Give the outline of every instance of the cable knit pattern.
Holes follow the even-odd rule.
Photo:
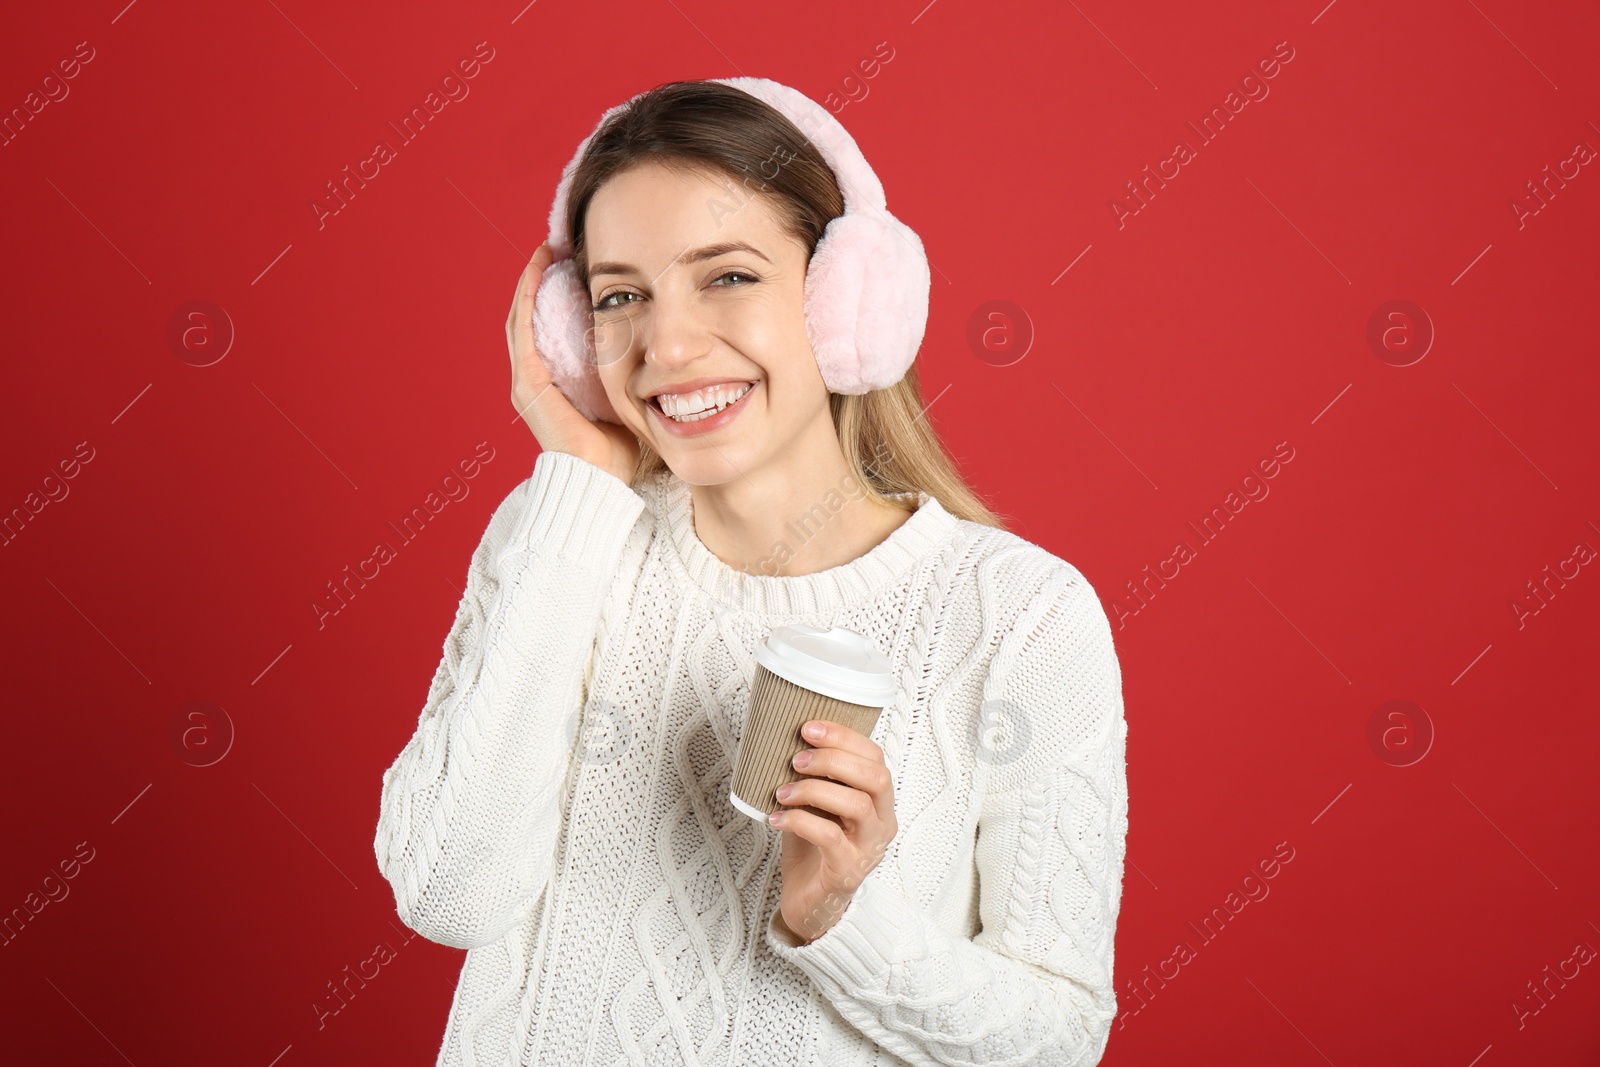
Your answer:
[[[689,486],[665,471],[633,488],[582,459],[549,451],[497,507],[467,569],[466,588],[414,733],[383,777],[375,853],[404,923],[434,941],[468,950],[437,1059],[439,1067],[763,1065],[1093,1065],[1101,1059],[1117,1009],[1111,970],[1128,824],[1121,675],[1106,616],[1089,584],[1073,566],[1009,532],[954,518],[926,493],[904,501],[916,511],[882,542],[852,562],[809,575],[774,577],[736,571],[714,556],[695,535]],[[795,621],[860,631],[895,665],[901,692],[873,730],[894,780],[898,833],[831,929],[807,945],[778,928],[780,832],[738,813],[726,799],[761,642],[772,628]]]

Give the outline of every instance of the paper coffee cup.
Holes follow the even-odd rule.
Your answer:
[[[808,777],[792,768],[793,756],[812,747],[799,731],[811,719],[837,722],[869,737],[882,710],[895,701],[896,684],[891,661],[875,650],[864,636],[839,626],[825,629],[803,624],[776,627],[756,650],[757,667],[735,763],[729,800],[740,812],[765,823],[768,815],[781,807],[774,794],[779,786]],[[827,818],[837,817],[808,805],[796,806]]]

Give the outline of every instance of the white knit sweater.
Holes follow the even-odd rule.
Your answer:
[[[799,577],[756,576],[725,565],[696,536],[688,485],[665,471],[635,488],[571,454],[545,452],[495,511],[468,568],[466,588],[413,736],[384,775],[374,852],[405,924],[433,941],[468,950],[437,1061],[447,1067],[666,1065],[1094,1065],[1101,1058],[1117,1008],[1111,973],[1128,827],[1121,673],[1104,609],[1075,567],[1010,532],[955,518],[928,494],[888,538],[851,563]],[[898,834],[833,927],[805,946],[778,932],[780,831],[737,812],[726,798],[755,666],[754,649],[772,627],[795,621],[858,630],[895,663],[902,694],[873,730],[893,777]]]

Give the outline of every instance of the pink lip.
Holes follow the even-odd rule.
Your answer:
[[[647,400],[663,392],[670,392],[680,394],[685,394],[716,385],[730,384],[746,382],[752,380],[727,377],[703,377],[672,384],[668,387],[656,390],[646,396]]]
[[[744,395],[715,415],[689,423],[680,423],[665,415],[654,403],[646,401],[645,405],[651,413],[654,421],[675,437],[686,438],[701,436],[725,426],[736,418],[761,383],[756,381]]]

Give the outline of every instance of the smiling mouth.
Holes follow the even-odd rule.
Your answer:
[[[648,398],[648,402],[663,416],[679,424],[690,424],[715,416],[744,397],[754,387],[754,383],[744,383],[741,388],[719,387],[706,391],[705,399],[698,401],[684,401],[671,394],[659,394]],[[664,407],[663,396],[671,397]]]

